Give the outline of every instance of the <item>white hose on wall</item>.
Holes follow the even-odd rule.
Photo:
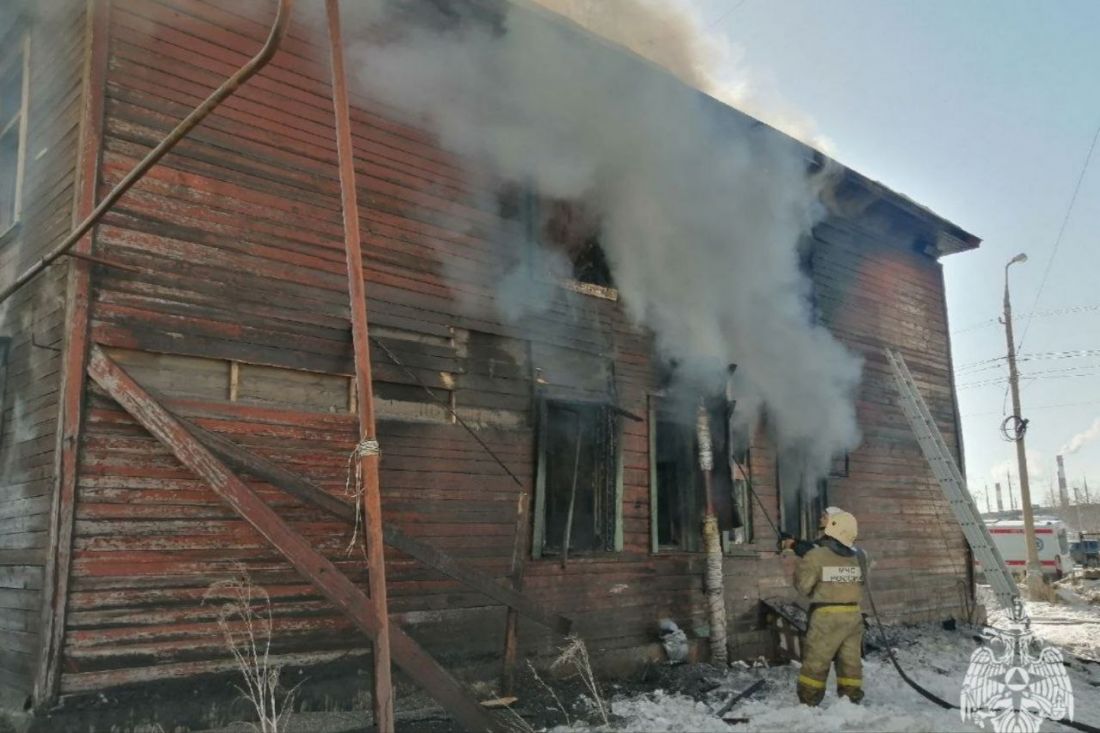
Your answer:
[[[719,534],[717,518],[713,512],[711,497],[711,472],[713,468],[713,452],[708,414],[704,406],[699,406],[697,424],[697,438],[700,467],[703,473],[708,508],[703,524],[703,537],[706,556],[706,567],[704,581],[710,630],[711,661],[724,667],[728,662],[726,619],[724,596],[723,555]]]

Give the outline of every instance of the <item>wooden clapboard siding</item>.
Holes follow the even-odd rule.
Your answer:
[[[32,689],[39,641],[49,517],[54,483],[59,380],[64,337],[66,262],[51,268],[0,306],[0,336],[12,337],[5,392],[0,397],[0,669],[0,703],[22,707]],[[47,8],[37,8],[15,26],[0,29],[5,47],[10,47],[23,32],[28,33],[30,50],[26,156],[23,183],[21,224],[0,238],[0,284],[6,285],[66,235],[71,229],[81,100],[81,80],[86,24],[83,1],[61,0]]]
[[[864,358],[863,377],[857,401],[857,412],[864,441],[849,457],[849,477],[830,480],[830,501],[844,507],[858,508],[861,539],[874,559],[877,602],[891,613],[923,617],[947,616],[964,602],[968,580],[967,545],[897,403],[893,379],[881,349],[887,345],[901,350],[949,446],[957,447],[957,426],[941,265],[916,249],[916,241],[888,237],[875,229],[873,221],[862,224],[833,220],[816,227],[813,265],[814,287],[820,318],[839,339]]]
[[[355,416],[338,404],[339,384],[353,372],[332,108],[324,44],[296,25],[272,62],[177,147],[108,214],[97,234],[97,254],[137,269],[95,268],[91,334],[176,412],[303,475],[336,495],[345,492],[348,454],[358,440]],[[489,573],[506,576],[511,555],[516,500],[519,489],[477,442],[422,393],[419,380],[453,403],[529,491],[533,492],[535,389],[592,393],[605,374],[621,409],[645,417],[653,378],[651,340],[628,322],[618,302],[559,290],[549,310],[518,323],[503,318],[493,297],[516,255],[494,205],[499,182],[378,102],[353,95],[352,115],[369,316],[377,343],[371,349],[378,394],[383,520]],[[364,642],[256,533],[104,394],[89,386],[79,469],[70,592],[61,664],[61,691],[73,693],[229,669],[205,589],[244,566],[273,596],[277,652],[289,660],[323,660]],[[950,443],[957,433],[939,264],[914,246],[923,223],[897,213],[898,226],[833,217],[815,229],[814,282],[821,321],[866,360],[858,407],[865,442],[851,455],[849,478],[832,480],[831,500],[857,509],[879,575],[880,607],[893,617],[948,615],[960,607],[959,582],[967,577],[964,544],[896,406],[881,346],[901,347]],[[101,186],[111,186],[190,109],[262,44],[270,17],[263,4],[192,0],[130,0],[112,5]],[[623,419],[622,552],[527,562],[526,593],[577,620],[576,629],[599,655],[640,657],[653,647],[655,620],[669,616],[688,628],[705,624],[701,555],[685,553],[650,554],[649,424]],[[499,655],[504,623],[502,607],[387,548],[387,580],[394,617],[444,661],[464,662]],[[768,652],[758,619],[759,598],[790,594],[791,560],[778,557],[766,513],[753,501],[754,542],[726,561],[727,600],[735,655],[751,657]],[[250,477],[248,482],[295,527],[356,580],[366,580],[361,555],[346,554],[351,528]],[[778,510],[774,452],[762,432],[753,439],[751,467],[755,488],[772,519]],[[520,640],[528,650],[547,650],[556,642],[547,631],[522,622]],[[557,368],[568,361],[595,365],[574,385]],[[229,363],[238,364],[235,400],[230,400]],[[314,385],[325,399],[306,399],[301,385]],[[390,363],[389,350],[416,374]]]

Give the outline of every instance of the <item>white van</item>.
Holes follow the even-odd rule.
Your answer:
[[[1066,526],[1058,519],[1035,518],[1035,538],[1041,567],[1044,574],[1058,579],[1071,573],[1073,569],[1073,562],[1070,552]],[[1022,574],[1026,571],[1027,559],[1024,524],[1021,520],[987,520],[986,523],[993,540],[1010,570]]]

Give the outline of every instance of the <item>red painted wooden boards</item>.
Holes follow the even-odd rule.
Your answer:
[[[569,619],[548,611],[542,606],[522,596],[518,591],[504,586],[488,575],[458,562],[453,558],[437,550],[427,543],[418,541],[396,528],[387,526],[382,529],[385,543],[413,557],[427,565],[506,605],[511,609],[561,634],[569,633],[572,625]],[[175,418],[207,448],[234,470],[247,472],[272,484],[349,522],[355,522],[355,510],[351,505],[337,498],[305,479],[256,454],[242,448],[231,441],[179,418]],[[525,517],[525,494],[521,494],[519,515]],[[516,571],[513,567],[513,587]]]
[[[90,317],[91,264],[74,259],[69,266],[66,297],[67,332],[61,381],[60,423],[57,434],[54,493],[51,512],[51,540],[48,550],[42,619],[43,626],[33,697],[35,708],[44,708],[56,698],[59,680],[60,651],[64,632],[71,566],[77,472],[83,416],[83,403]],[[101,157],[107,60],[108,11],[106,1],[87,2],[82,111],[79,144],[79,162],[72,220],[74,227],[87,218],[95,207]],[[91,255],[95,230],[91,229],[74,244],[75,253]]]
[[[382,626],[369,599],[330,561],[316,551],[252,490],[190,434],[186,428],[113,362],[96,345],[91,352],[88,369],[89,375],[155,437],[171,449],[176,458],[210,485],[213,490],[247,521],[307,579],[372,639],[377,639]],[[394,659],[403,670],[429,693],[463,725],[471,731],[498,730],[497,722],[468,696],[458,683],[397,626],[389,626],[389,639]]]

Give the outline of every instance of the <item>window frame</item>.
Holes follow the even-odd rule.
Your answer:
[[[791,461],[801,462],[797,456],[789,455],[785,457],[777,454],[775,462],[775,481],[778,510],[779,528],[793,536],[813,540],[817,535],[817,528],[820,517],[825,508],[830,505],[830,490],[828,477],[820,477],[817,482],[817,493],[811,504],[807,505],[801,487],[805,471],[805,465],[797,472],[797,484],[798,528],[792,532],[784,488],[786,483],[783,479],[784,463]]]
[[[11,222],[0,233],[0,243],[11,232],[17,230],[23,221],[23,200],[27,152],[29,98],[30,80],[30,33],[25,30],[16,32],[18,40],[14,53],[17,57],[0,59],[0,70],[7,71],[10,64],[21,66],[20,103],[19,111],[7,119],[0,118],[0,138],[9,133],[12,125],[18,125],[18,133],[15,177],[13,191]]]
[[[657,461],[658,445],[659,402],[667,396],[662,392],[654,392],[647,395],[647,441],[649,482],[650,536],[650,554],[701,554],[703,549],[690,549],[669,545],[662,545],[659,538],[660,486]],[[755,554],[750,548],[754,542],[753,506],[751,489],[748,484],[752,481],[752,446],[745,446],[743,464],[748,474],[743,490],[745,494],[745,512],[737,504],[738,482],[731,455],[722,456],[730,473],[730,500],[745,528],[745,539],[739,543],[734,540],[729,529],[720,533],[723,553],[728,556],[743,554]],[[724,428],[729,431],[728,450],[733,451],[732,428],[727,424]],[[728,419],[732,416],[732,402],[730,402]]]
[[[510,218],[522,221],[524,239],[523,258],[523,266],[528,277],[534,280],[554,285],[584,296],[615,302],[619,301],[619,291],[614,285],[608,286],[586,282],[573,277],[555,277],[537,266],[538,260],[537,250],[553,248],[553,244],[546,241],[541,224],[545,203],[552,199],[542,195],[529,181],[520,185],[520,190],[516,193],[515,212]]]
[[[535,494],[532,508],[533,522],[531,542],[531,558],[536,559],[559,559],[562,552],[547,548],[546,509],[548,495],[547,490],[547,439],[549,424],[549,405],[555,403],[565,405],[583,405],[601,408],[605,412],[609,425],[613,467],[612,479],[614,483],[611,494],[613,505],[607,519],[611,525],[608,529],[610,544],[605,537],[604,547],[590,550],[569,551],[569,559],[598,556],[621,552],[624,546],[623,527],[623,418],[611,402],[600,400],[572,399],[537,394],[535,400],[536,420],[535,449],[536,455]]]

